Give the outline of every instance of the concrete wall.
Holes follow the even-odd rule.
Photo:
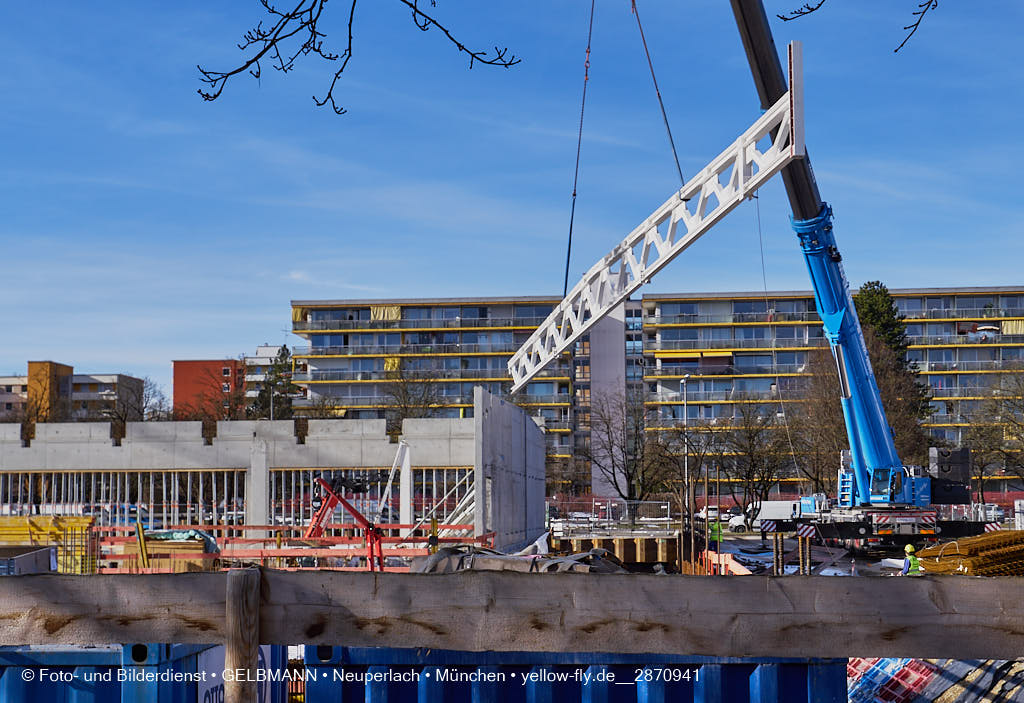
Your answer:
[[[625,348],[625,304],[621,304],[595,324],[590,333],[591,395],[591,403],[600,398],[622,398],[626,387],[625,374],[626,357]],[[591,467],[591,491],[595,496],[606,497],[618,496],[617,492],[608,480],[598,468]],[[593,443],[592,439],[592,447],[604,447],[613,446],[607,439]],[[598,426],[592,426],[591,431],[592,437]]]
[[[495,547],[502,549],[523,545],[537,538],[544,531],[545,445],[543,432],[523,410],[477,387],[474,392],[474,421],[476,428],[476,505],[475,522],[477,534],[495,532]]]
[[[310,420],[305,442],[299,445],[292,421],[218,421],[216,436],[209,445],[204,441],[200,422],[169,422],[127,423],[126,434],[119,447],[112,443],[109,423],[37,423],[36,436],[27,448],[22,445],[19,424],[0,424],[0,471],[127,471],[205,469],[246,469],[246,520],[248,524],[267,524],[269,515],[269,471],[273,468],[391,467],[398,446],[386,436],[384,420],[338,420]],[[474,419],[406,420],[402,437],[408,445],[413,466],[473,466],[476,458]]]
[[[22,447],[19,424],[0,424],[0,471],[200,469],[245,468],[249,466],[251,448],[258,443],[265,443],[268,466],[274,468],[307,467],[375,467],[392,465],[397,447],[385,434],[385,420],[340,420],[310,420],[305,444],[298,444],[292,421],[226,421],[217,423],[217,434],[208,446],[203,440],[200,422],[167,422],[127,423],[126,435],[120,446],[113,446],[108,423],[39,423],[30,447]],[[409,445],[413,464],[417,466],[471,466],[474,462],[474,421],[470,419],[406,420],[402,437]]]

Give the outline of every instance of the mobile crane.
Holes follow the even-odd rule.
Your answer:
[[[849,468],[839,468],[839,494],[834,506],[822,505],[813,519],[823,538],[868,539],[883,534],[905,540],[955,529],[959,535],[981,532],[981,523],[940,524],[932,504],[931,479],[921,468],[904,466],[898,455],[882,404],[834,234],[831,207],[820,196],[803,142],[801,60],[800,43],[789,44],[787,85],[761,0],[730,0],[764,113],[750,128],[634,230],[604,258],[594,265],[508,362],[515,392],[601,319],[777,172],[782,174],[793,214],[792,221],[811,279],[816,305],[839,375],[841,403],[850,447]]]

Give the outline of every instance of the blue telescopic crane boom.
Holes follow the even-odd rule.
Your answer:
[[[791,162],[783,168],[782,175],[793,213],[792,224],[798,236],[811,279],[818,311],[838,369],[842,407],[851,449],[853,484],[846,491],[840,486],[840,503],[855,505],[927,504],[925,494],[930,494],[926,480],[904,480],[905,471],[897,454],[891,430],[887,421],[834,235],[831,208],[821,198],[809,160],[806,156]],[[730,0],[762,105],[765,109],[787,91],[786,81],[761,0]]]

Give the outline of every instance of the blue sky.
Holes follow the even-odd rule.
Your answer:
[[[81,372],[124,372],[153,377],[170,391],[171,359],[233,357],[265,342],[300,341],[288,334],[290,299],[557,294],[561,291],[589,3],[584,0],[510,3],[439,0],[435,13],[470,47],[507,46],[524,61],[510,71],[468,64],[437,32],[418,32],[397,0],[364,0],[357,5],[354,56],[335,93],[350,114],[340,117],[310,101],[325,90],[331,68],[307,58],[287,77],[266,67],[262,79],[236,78],[215,104],[201,101],[196,64],[227,69],[240,57],[234,43],[261,15],[256,1],[16,4],[8,8],[0,33],[8,65],[0,77],[2,244],[0,373],[23,372],[27,358],[70,362]],[[780,47],[793,38],[804,41],[807,143],[823,195],[836,211],[837,235],[852,284],[878,278],[891,286],[1022,285],[1024,215],[1018,186],[1024,154],[1016,127],[1024,110],[1019,42],[1024,6],[1020,2],[941,3],[902,52],[893,54],[917,1],[830,2],[813,17],[772,27]],[[597,0],[571,276],[574,281],[679,186],[628,0]],[[760,112],[728,2],[640,0],[639,6],[685,175],[691,175],[739,135]],[[660,274],[644,291],[758,290],[763,286],[754,204],[746,203]],[[780,180],[763,189],[760,202],[769,289],[808,288]],[[329,43],[340,46],[347,2],[333,0],[324,18]],[[770,15],[800,4],[766,0]]]

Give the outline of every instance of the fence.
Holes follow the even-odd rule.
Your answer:
[[[629,501],[612,498],[564,498],[547,500],[547,506],[550,529],[555,537],[568,537],[579,534],[592,534],[598,531],[629,529],[640,529],[658,531],[678,529],[678,514],[673,512],[672,501]]]
[[[140,543],[133,527],[113,526],[95,526],[93,530],[95,572],[101,574],[138,573],[175,573],[208,571],[257,565],[292,571],[315,570],[366,571],[368,554],[365,536],[353,523],[327,524],[324,537],[304,538],[302,527],[280,526],[233,526],[179,525],[172,528],[182,535],[177,541],[145,539],[145,558],[141,553]],[[409,572],[408,559],[429,554],[430,525],[377,524],[382,533],[382,554],[387,572]],[[438,545],[471,543],[489,547],[492,535],[474,536],[473,524],[442,524],[437,525],[438,535],[434,539]]]

